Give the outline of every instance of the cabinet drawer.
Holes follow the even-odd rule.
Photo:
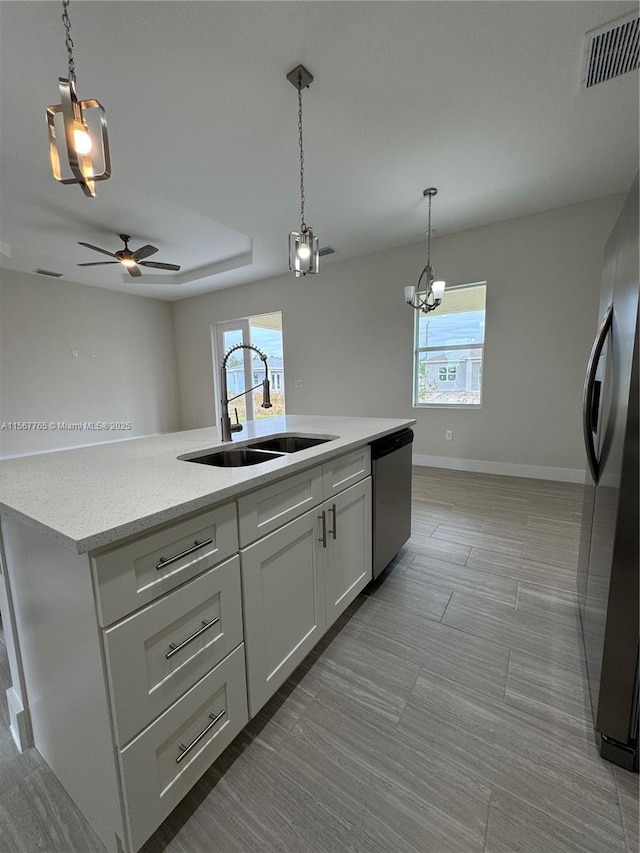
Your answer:
[[[242,644],[184,695],[182,699],[167,711],[118,754],[121,772],[127,825],[132,849],[137,851],[207,769],[248,722],[246,698],[244,648]]]
[[[327,462],[322,467],[323,487],[324,499],[328,498],[351,486],[370,475],[371,471],[370,452],[370,447],[366,446],[357,450]]]
[[[106,626],[148,603],[205,570],[230,556],[237,550],[237,529],[235,504],[229,503],[146,536],[92,558],[98,589],[98,611],[101,626]]]
[[[322,502],[322,470],[319,466],[285,478],[238,499],[240,545],[244,546],[269,533]]]
[[[242,642],[242,614],[239,558],[236,556],[201,575],[104,632],[116,742],[122,746],[177,699],[207,672]]]

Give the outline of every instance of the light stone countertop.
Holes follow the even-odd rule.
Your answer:
[[[202,510],[263,486],[282,477],[323,462],[415,423],[414,419],[395,419],[291,415],[246,423],[242,432],[235,434],[233,443],[221,443],[217,429],[213,427],[14,458],[0,461],[0,511],[46,534],[76,553],[92,551],[198,510]],[[191,463],[176,457],[197,451],[242,445],[254,438],[284,433],[297,433],[318,436],[339,436],[336,440],[256,465],[233,468],[223,468]]]

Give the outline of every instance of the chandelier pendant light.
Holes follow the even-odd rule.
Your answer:
[[[95,197],[95,182],[109,179],[111,172],[109,146],[105,110],[96,99],[78,100],[75,89],[76,78],[71,27],[68,11],[69,0],[62,0],[63,10],[62,18],[66,32],[66,45],[68,56],[68,78],[59,78],[60,103],[46,108],[49,137],[49,147],[51,166],[54,178],[64,184],[79,184],[86,196]],[[63,140],[58,139],[55,122],[57,114],[62,115]],[[61,158],[65,156],[72,176],[64,176],[61,166]],[[92,110],[92,116],[91,124],[87,119]]]
[[[313,76],[304,66],[299,65],[286,75],[288,80],[294,85],[298,92],[298,121],[300,160],[300,208],[301,224],[299,232],[294,231],[289,234],[289,269],[294,272],[296,277],[308,274],[317,274],[319,270],[319,248],[318,239],[314,234],[312,228],[305,223],[304,159],[302,119],[302,89],[308,87],[313,80]]]
[[[441,304],[445,288],[445,280],[435,280],[435,276],[431,261],[431,207],[432,199],[437,193],[437,189],[433,187],[423,190],[423,196],[428,198],[429,208],[428,212],[427,247],[427,262],[418,279],[417,287],[409,286],[405,287],[405,301],[413,308],[426,314],[434,310]]]

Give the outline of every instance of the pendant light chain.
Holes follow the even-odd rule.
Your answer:
[[[428,255],[427,264],[430,268],[431,264],[431,208],[432,198],[431,193],[428,197],[428,229],[427,233],[428,239]]]
[[[302,116],[302,82],[299,76],[298,85],[298,101],[299,105],[298,116],[299,143],[300,153],[300,184],[301,206],[301,232],[306,231],[306,227],[304,211],[305,200],[304,187],[304,160],[303,139]]]
[[[74,63],[73,50],[74,44],[71,35],[71,24],[68,12],[69,0],[62,0],[63,4],[63,10],[62,19],[66,32],[66,45],[68,56],[69,80],[76,84],[75,61]]]

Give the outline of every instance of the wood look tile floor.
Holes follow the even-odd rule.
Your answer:
[[[383,575],[358,598],[297,671],[206,774],[143,848],[143,853],[417,853],[638,853],[638,778],[600,759],[594,742],[575,592],[578,537],[582,489],[573,485],[415,467],[413,482],[413,531],[411,539]],[[0,701],[0,853],[91,853],[104,850],[35,750],[19,756],[10,739],[6,709]],[[8,683],[6,652],[0,632],[0,690]]]

